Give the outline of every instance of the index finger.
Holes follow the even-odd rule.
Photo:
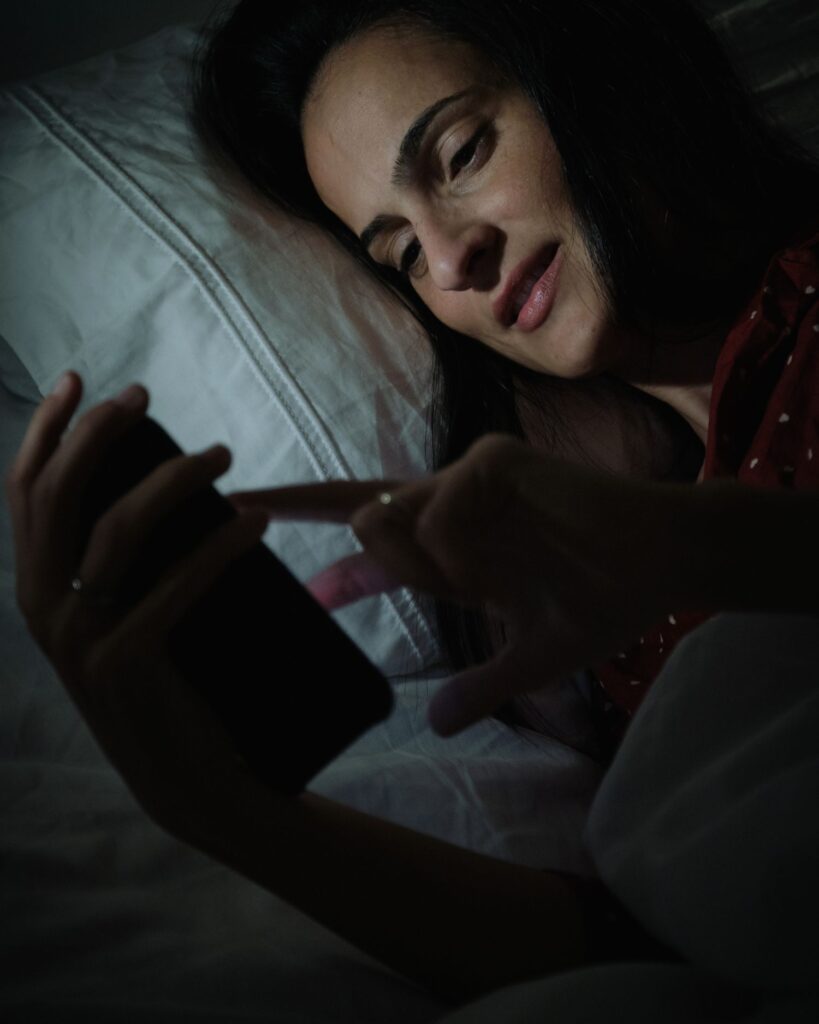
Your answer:
[[[62,436],[82,396],[83,383],[78,374],[68,370],[59,380],[56,388],[40,402],[33,414],[9,473],[9,477],[24,483],[31,482],[40,472],[58,446]]]
[[[267,511],[269,519],[305,520],[347,523],[359,508],[378,499],[381,494],[388,493],[402,486],[402,482],[388,479],[361,481],[332,481],[310,484],[294,485],[268,489],[234,492],[227,495],[228,500],[238,508],[261,507]]]
[[[76,373],[68,372],[61,377],[55,389],[40,402],[29,423],[18,451],[5,476],[5,491],[10,511],[15,542],[18,546],[24,541],[25,494],[60,444],[62,436],[82,396],[83,381]]]

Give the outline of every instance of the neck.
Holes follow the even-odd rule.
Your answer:
[[[686,421],[705,445],[707,439],[713,378],[717,359],[725,338],[726,328],[722,325],[693,341],[667,339],[654,341],[648,347],[643,340],[632,359],[614,371],[624,381],[669,405]]]

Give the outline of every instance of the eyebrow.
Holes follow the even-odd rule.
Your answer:
[[[399,152],[394,165],[391,178],[392,184],[398,187],[405,187],[412,179],[415,172],[423,140],[430,125],[441,111],[453,103],[478,91],[477,87],[473,86],[455,94],[441,99],[422,112],[409,128],[401,141]],[[394,218],[388,215],[379,214],[361,231],[360,241],[365,250],[369,250],[375,238]]]

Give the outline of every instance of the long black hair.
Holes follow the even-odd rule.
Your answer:
[[[538,419],[565,433],[571,430],[551,400],[579,383],[533,373],[432,318],[402,274],[374,263],[355,235],[321,203],[306,169],[300,128],[304,102],[328,52],[376,24],[417,25],[441,37],[473,44],[502,79],[516,84],[535,104],[554,138],[572,205],[615,323],[651,336],[656,325],[672,321],[695,337],[713,323],[730,323],[754,290],[770,256],[805,225],[819,222],[819,164],[762,114],[703,17],[685,0],[245,0],[218,7],[207,23],[195,57],[191,104],[193,124],[210,151],[242,174],[258,194],[297,217],[325,227],[383,285],[400,298],[427,331],[435,356],[434,394],[429,430],[429,464],[435,470],[458,458],[483,432],[500,431],[524,438],[520,401],[535,401],[548,411]],[[485,615],[436,602],[440,637],[454,669],[485,660],[495,648]],[[669,247],[660,247],[646,205],[647,195],[672,223],[683,224],[717,272]],[[678,474],[687,478],[692,466],[690,436]],[[646,403],[663,404],[635,391]]]

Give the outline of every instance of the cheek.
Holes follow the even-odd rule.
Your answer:
[[[504,214],[510,222],[526,224],[527,220],[540,220],[545,217],[552,225],[565,228],[570,221],[567,189],[564,183],[561,162],[550,138],[543,135],[542,124],[528,124],[528,130],[516,132],[505,153],[504,160],[497,165],[495,176],[499,214]]]
[[[538,216],[543,207],[543,197],[537,170],[529,165],[529,160],[515,159],[515,154],[511,153],[508,160],[493,167],[493,173],[485,183],[484,195],[486,200],[481,211],[482,215],[492,222],[499,225],[519,229]]]

